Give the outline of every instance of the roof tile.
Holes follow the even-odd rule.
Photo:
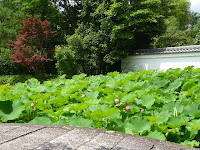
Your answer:
[[[142,49],[138,50],[133,53],[135,55],[143,55],[158,54],[163,54],[178,53],[183,53],[196,52],[200,52],[200,45],[193,45],[191,46],[187,46],[171,47],[164,48],[152,49]]]

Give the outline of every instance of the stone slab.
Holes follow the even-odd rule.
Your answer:
[[[7,132],[16,128],[19,128],[21,126],[10,126],[0,125],[0,134],[6,132]]]
[[[153,146],[152,150],[197,150],[197,148],[193,148],[191,147],[185,146],[175,143],[167,141],[163,141],[150,138],[139,136],[139,138],[144,139],[144,140],[149,142],[155,145]],[[132,136],[134,136],[133,134]]]
[[[72,150],[76,149],[82,145],[83,145],[87,142],[91,140],[91,139],[99,134],[97,131],[98,130],[93,129],[79,128],[75,128],[75,129],[49,142],[44,144],[37,148],[37,150],[64,150],[62,149]]]
[[[43,128],[39,130],[26,135],[11,141],[5,143],[0,145],[0,149],[3,150],[21,150],[21,149],[25,150],[32,149],[36,149],[41,144],[45,144],[43,143],[48,142],[68,132],[70,130],[58,128]]]
[[[172,143],[171,145],[171,142],[162,142],[162,144],[160,143],[155,144],[152,150],[197,150],[197,148],[195,148],[184,146],[177,144]]]
[[[86,150],[103,149],[111,149],[116,145],[124,138],[122,134],[116,132],[108,131],[104,133],[99,133],[99,134],[89,141],[87,142],[83,145],[76,149],[79,150]]]
[[[22,127],[18,127],[16,128],[10,127],[10,131],[8,128],[7,131],[8,132],[4,132],[0,134],[0,144],[2,144],[9,141],[13,140],[20,137],[31,133],[32,132],[34,132],[43,128],[35,126],[34,127],[30,127],[20,126]]]
[[[24,150],[28,149],[47,150],[101,150],[161,150],[198,150],[198,148],[193,148],[166,141],[162,141],[145,137],[127,134],[118,132],[99,129],[80,127],[71,126],[51,125],[44,125],[22,124],[0,124],[0,150]]]
[[[153,147],[154,143],[153,145],[152,143],[147,141],[144,139],[140,138],[137,136],[127,135],[124,139],[115,146],[112,150],[149,150]]]

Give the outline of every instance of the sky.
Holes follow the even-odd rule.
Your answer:
[[[200,12],[200,0],[190,0],[191,4],[191,10],[196,12]]]

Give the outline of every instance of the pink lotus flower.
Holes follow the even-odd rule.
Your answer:
[[[120,101],[120,100],[116,98],[115,101],[115,103],[119,103]]]
[[[145,110],[146,109],[141,109],[141,112],[144,112]]]
[[[87,95],[84,94],[83,93],[81,97],[83,98]]]
[[[127,112],[128,111],[131,109],[129,105],[127,105],[126,108]]]
[[[31,104],[31,108],[33,109],[34,108],[34,104],[32,102]]]

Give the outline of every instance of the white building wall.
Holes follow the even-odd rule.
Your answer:
[[[144,70],[157,69],[160,71],[165,71],[170,68],[179,68],[183,69],[188,66],[194,66],[194,68],[200,68],[200,52],[193,52],[191,53],[180,53],[162,54],[144,55],[139,55],[129,56],[126,58],[122,60],[122,70],[123,72],[136,71]]]

